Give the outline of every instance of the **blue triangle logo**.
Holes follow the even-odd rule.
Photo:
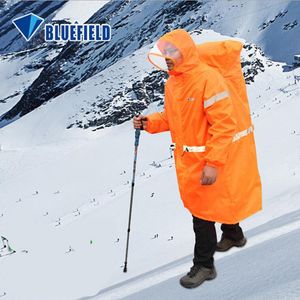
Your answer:
[[[15,26],[26,40],[29,41],[44,21],[44,19],[32,13],[23,16],[15,19],[12,21]]]

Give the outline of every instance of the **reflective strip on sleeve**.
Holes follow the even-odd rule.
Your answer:
[[[204,101],[204,108],[206,108],[210,106],[216,102],[221,100],[227,97],[229,97],[229,95],[228,91],[224,91],[220,93],[219,93],[208,99]]]
[[[245,130],[238,132],[233,136],[233,138],[232,142],[234,142],[245,136],[249,134],[254,130],[253,126],[251,126]]]

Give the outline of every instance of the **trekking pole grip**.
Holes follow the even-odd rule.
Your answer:
[[[135,131],[135,142],[134,144],[136,148],[139,144],[139,141],[141,129],[143,129],[143,125],[142,124],[141,128],[137,128]],[[135,115],[136,117],[140,117],[138,116],[141,114],[137,113]]]

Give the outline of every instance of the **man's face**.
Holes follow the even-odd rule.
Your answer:
[[[169,71],[173,70],[174,66],[174,64],[173,60],[172,60],[168,58],[164,59],[166,60],[166,63]]]
[[[167,71],[175,70],[177,66],[183,62],[183,57],[180,50],[174,45],[171,43],[163,40],[159,40],[154,46],[151,50],[148,55],[148,57],[151,63],[152,63],[157,67],[162,70]]]
[[[165,59],[169,71],[173,70],[176,61],[176,64],[181,62],[182,60],[182,56],[180,52],[175,46],[170,43],[166,43],[166,44],[162,52],[163,54],[163,55],[167,56]],[[173,59],[170,59],[171,57]],[[170,58],[168,58],[169,56]]]

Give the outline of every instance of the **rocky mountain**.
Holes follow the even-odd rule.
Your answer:
[[[39,76],[23,94],[19,102],[1,116],[2,123],[23,116],[48,101],[62,94],[95,75],[112,66],[117,65],[123,58],[128,57],[141,48],[150,44],[166,32],[176,28],[184,28],[189,31],[204,29],[216,29],[233,36],[248,36],[250,41],[254,39],[258,40],[262,49],[267,45],[264,41],[268,41],[268,31],[274,35],[275,26],[281,26],[276,32],[287,32],[294,34],[299,31],[299,27],[294,21],[294,10],[288,9],[295,4],[291,0],[284,4],[274,1],[272,5],[265,5],[257,1],[246,2],[238,1],[192,1],[174,0],[166,1],[132,0],[116,1],[112,0],[95,13],[86,23],[109,23],[112,28],[112,38],[111,42],[69,43],[64,45],[62,51],[49,62],[40,66],[42,70]],[[101,112],[106,111],[110,103],[133,92],[139,98],[147,99],[152,97],[148,92],[153,80],[158,84],[151,90],[161,90],[162,86],[158,79],[153,79],[148,75],[123,90],[118,91],[104,102],[99,98],[94,99],[94,108],[98,107],[99,116],[83,125],[83,120],[77,120],[76,124],[85,128],[92,126],[108,126],[122,122],[131,116],[137,108],[142,109],[148,103],[130,106],[127,102],[127,109],[123,111],[110,112],[120,117],[111,122],[111,116],[101,117]],[[247,83],[254,79],[254,74],[265,68],[258,58],[255,63],[244,61],[243,65]],[[59,7],[58,1],[47,1],[40,5],[37,13],[43,12],[42,16],[50,13]],[[25,13],[24,3],[19,2],[9,10],[12,15],[17,11]],[[247,27],[243,21],[245,15],[256,16],[255,20]],[[17,41],[13,39],[2,46],[2,51],[12,47]],[[6,19],[0,24],[0,28],[5,28],[4,24],[8,24]],[[289,25],[281,25],[277,22],[282,22]],[[271,56],[273,51],[266,54]],[[31,8],[26,8],[27,12]],[[299,4],[296,8],[300,8]]]

